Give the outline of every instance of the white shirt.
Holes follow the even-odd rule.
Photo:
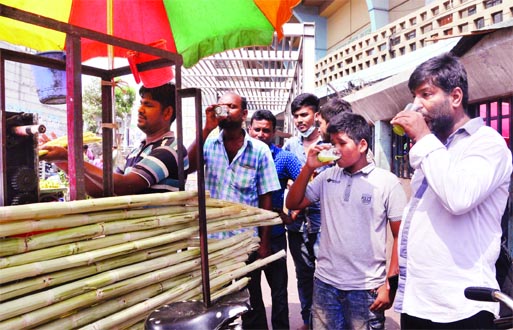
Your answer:
[[[495,263],[499,254],[501,231],[500,221],[505,208],[512,169],[512,158],[504,140],[495,130],[484,125],[481,118],[474,118],[450,136],[446,147],[433,135],[428,135],[416,143],[410,151],[410,162],[415,171],[411,185],[414,196],[425,177],[428,186],[420,200],[413,197],[404,212],[399,238],[400,283],[395,306],[396,311],[435,322],[452,322],[470,317],[482,310],[498,313],[498,303],[472,301],[464,297],[464,288],[472,286],[498,287],[495,277]],[[412,217],[407,217],[410,207],[418,201]]]

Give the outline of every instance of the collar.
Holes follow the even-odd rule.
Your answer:
[[[314,143],[315,144],[320,144],[324,143],[320,134],[317,139]],[[303,142],[304,138],[302,136],[298,136],[298,140],[301,146],[302,144],[303,146]]]
[[[372,162],[371,162],[366,165],[366,166],[354,173],[351,173],[345,170],[345,169],[343,170],[345,174],[349,176],[353,176],[357,175],[361,173],[363,175],[367,175],[371,172],[376,168],[375,164]]]
[[[273,156],[273,157],[280,151],[280,147],[279,149],[275,144],[271,143],[269,146],[270,149]]]
[[[475,118],[471,119],[458,129],[449,136],[445,144],[446,146],[450,145],[456,136],[456,135],[461,134],[473,135],[474,134],[482,127],[485,125],[483,120],[480,116]]]
[[[144,145],[153,143],[157,141],[159,141],[165,138],[174,138],[174,133],[171,131],[169,131],[155,139],[148,141],[147,138],[141,141],[141,144]]]
[[[217,144],[218,143],[224,144],[223,143],[224,130],[221,130],[216,140]],[[251,139],[247,133],[242,129],[242,133],[244,137],[244,141],[243,145],[246,145]]]

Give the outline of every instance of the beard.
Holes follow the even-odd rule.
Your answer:
[[[450,101],[447,98],[446,100],[432,109],[430,113],[430,119],[428,122],[428,126],[433,134],[434,134],[438,137],[448,136],[452,131],[454,124],[454,120],[452,115],[449,109],[451,109]]]
[[[236,129],[241,127],[241,122],[232,121],[227,119],[223,119],[225,120],[221,120],[218,125],[219,127],[220,128],[224,130]]]

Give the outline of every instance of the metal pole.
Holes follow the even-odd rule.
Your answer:
[[[179,90],[181,97],[194,97],[195,99],[196,130],[197,156],[198,163],[197,166],[197,178],[198,200],[199,224],[200,251],[201,257],[202,284],[203,300],[206,307],[210,307],[211,305],[209,273],[208,250],[206,215],[206,210],[204,178],[204,168],[203,145],[204,143],[202,135],[202,109],[201,90],[193,88]]]
[[[68,138],[68,174],[70,185],[70,200],[80,200],[85,199],[84,163],[83,150],[83,124],[82,109],[81,58],[81,47],[80,38],[68,34],[66,40],[66,75],[67,93],[66,102],[67,106]]]

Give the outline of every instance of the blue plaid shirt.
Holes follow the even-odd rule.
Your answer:
[[[243,145],[230,164],[223,142],[223,130],[217,138],[208,138],[205,142],[203,149],[205,162],[205,188],[210,191],[211,197],[245,204],[258,207],[259,196],[280,189],[280,185],[271,152],[268,146],[264,143],[258,140],[252,138],[244,132],[245,136]],[[230,237],[247,230],[247,228],[209,235],[209,237],[222,239],[223,238]]]
[[[272,143],[269,147],[271,151],[280,183],[280,190],[274,191],[272,196],[273,204],[273,209],[282,211],[284,203],[284,192],[287,186],[288,179],[295,181],[301,170],[302,164],[296,156],[291,152],[282,149],[273,144]],[[285,233],[285,229],[283,224],[273,225],[271,236],[276,237]]]

